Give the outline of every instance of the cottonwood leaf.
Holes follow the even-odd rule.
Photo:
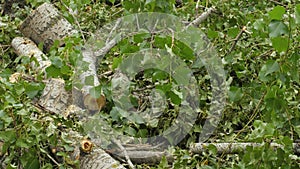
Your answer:
[[[231,87],[230,88],[229,93],[228,93],[230,101],[235,102],[239,101],[243,96],[243,92],[242,92],[241,88],[233,86]]]
[[[278,62],[273,60],[268,61],[265,65],[266,67],[265,77],[266,76],[270,74],[279,70],[280,68]]]
[[[288,26],[284,23],[281,21],[273,20],[269,25],[269,36],[272,37],[278,37],[283,35],[287,35],[289,31],[288,30]]]
[[[288,37],[273,37],[275,38],[271,38],[272,45],[277,52],[282,52],[287,50],[289,45],[287,44],[289,44],[289,40]]]
[[[286,12],[284,7],[280,6],[276,6],[274,9],[269,12],[269,16],[271,20],[281,20],[285,12]]]

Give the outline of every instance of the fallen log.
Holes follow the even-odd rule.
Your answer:
[[[33,61],[31,64],[31,68],[34,70],[44,72],[45,68],[51,65],[51,63],[48,59],[47,57],[37,46],[31,39],[24,37],[17,37],[13,39],[11,43],[13,48],[14,48],[17,55],[20,56],[27,56],[35,58],[36,62]]]
[[[238,153],[242,152],[246,150],[246,147],[260,147],[266,144],[267,143],[256,143],[251,142],[247,143],[196,143],[191,145],[190,147],[190,151],[193,153],[197,153],[199,154],[203,152],[207,151],[209,146],[213,146],[217,149],[217,153],[220,154],[231,154]],[[295,154],[299,154],[300,152],[300,143],[293,143],[293,149]],[[283,148],[284,146],[280,144],[276,143],[270,143],[270,147],[275,149],[279,148]]]
[[[57,39],[59,42],[60,46],[64,44],[63,39],[67,37],[78,33],[78,31],[74,29],[72,25],[67,21],[53,5],[48,3],[45,3],[40,6],[27,17],[20,26],[20,30],[23,34],[24,36],[29,38],[31,39],[37,44],[43,43],[44,51],[49,51],[51,47]]]

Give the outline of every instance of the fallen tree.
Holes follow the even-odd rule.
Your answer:
[[[63,45],[63,39],[77,32],[61,15],[57,9],[52,4],[45,3],[35,10],[22,24],[20,28],[21,32],[28,38],[17,37],[12,41],[12,45],[19,56],[25,56],[34,57],[37,62],[31,63],[32,69],[37,69],[44,72],[45,68],[51,64],[51,63],[42,51],[35,45],[37,44],[44,43],[44,51],[49,51],[55,40],[60,41],[60,45]],[[64,89],[65,84],[63,79],[45,79],[46,85],[38,103],[42,108],[50,112],[58,114],[67,114],[85,111],[74,105],[72,105],[71,94]],[[84,152],[74,151],[72,156],[76,159],[81,160],[80,164],[81,168],[90,168],[94,169],[99,168],[124,168],[121,164],[99,147],[93,148],[93,150],[87,152],[86,149],[90,149],[92,144],[86,147],[86,143],[82,143],[83,137],[79,133],[75,133],[76,137],[74,141],[76,144],[75,150],[79,149]]]
[[[34,13],[25,20],[21,26],[21,30],[24,35],[30,38],[17,37],[12,41],[12,45],[19,56],[27,56],[34,57],[37,63],[32,62],[32,69],[44,72],[45,68],[51,64],[45,55],[35,44],[44,43],[44,52],[49,51],[55,40],[59,40],[61,45],[63,45],[63,38],[77,32],[59,13],[51,4],[44,4],[37,9]],[[165,152],[154,150],[152,146],[147,149],[141,148],[143,145],[135,145],[135,147],[123,145],[118,145],[119,148],[114,150],[103,150],[97,144],[101,140],[93,140],[89,141],[84,139],[79,133],[71,133],[77,136],[73,138],[75,143],[76,149],[72,155],[75,159],[79,159],[81,168],[125,168],[119,162],[112,158],[109,154],[113,155],[116,158],[129,164],[132,162],[138,164],[144,163],[155,164],[159,162],[165,155],[168,161],[172,163],[173,156]],[[46,86],[38,103],[41,107],[48,111],[58,114],[63,114],[67,117],[68,114],[82,112],[86,111],[76,105],[72,105],[72,95],[64,89],[65,85],[63,79],[45,79]],[[81,92],[77,98],[84,98],[83,102],[86,109],[91,110],[101,110],[105,103],[105,97],[93,98],[89,93],[91,88],[99,85],[99,81],[97,77],[96,64],[96,56],[101,55],[105,55],[112,47],[116,45],[116,41],[108,41],[104,48],[96,52],[96,55],[87,50],[83,50],[83,61],[89,64],[88,70],[80,75],[81,83],[84,83],[87,77],[93,77],[93,85],[86,85],[78,91]],[[191,152],[200,153],[207,150],[210,145],[216,146],[218,153],[236,153],[244,150],[248,146],[256,147],[263,145],[256,143],[197,143],[191,146]],[[206,12],[187,26],[197,26],[215,10],[212,8]],[[299,145],[294,142],[294,151],[299,154]],[[281,147],[283,146],[272,142],[271,147]],[[47,18],[50,16],[55,16],[51,19]],[[130,168],[134,168],[131,164]],[[91,145],[96,144],[96,146]]]

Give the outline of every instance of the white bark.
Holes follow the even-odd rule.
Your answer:
[[[65,84],[64,80],[60,79],[48,79],[46,83],[46,85],[43,91],[42,95],[39,100],[39,104],[48,110],[49,110],[57,114],[62,114],[67,108],[69,104],[70,106],[70,96],[68,92],[64,89]]]
[[[208,8],[207,11],[206,11],[203,13],[198,17],[190,23],[189,23],[188,27],[192,25],[197,27],[198,26],[205,20],[209,17],[210,14],[215,11],[215,8],[211,7],[212,8]]]
[[[63,39],[68,36],[69,36],[74,34],[78,32],[73,27],[60,13],[53,5],[48,3],[45,3],[40,6],[27,17],[21,25],[20,27],[20,31],[27,37],[28,37],[33,40],[36,44],[43,43],[44,45],[44,50],[49,51],[51,46],[53,45],[54,41],[59,40],[61,46],[62,45],[64,44]]]
[[[37,71],[41,71],[44,72],[45,68],[51,65],[51,63],[46,56],[37,46],[33,41],[28,38],[22,37],[17,37],[13,39],[11,44],[18,56],[25,56],[34,57],[36,60],[38,64],[38,66],[36,63],[32,62],[31,65],[32,69],[37,69]]]
[[[207,151],[208,146],[212,145],[216,147],[217,151],[217,153],[221,154],[222,153],[229,154],[233,153],[237,153],[245,151],[247,146],[254,147],[260,147],[264,145],[263,143],[256,143],[250,142],[248,143],[198,143],[192,144],[190,148],[191,152],[196,153],[201,153]],[[300,144],[298,143],[293,143],[294,153],[299,154],[300,152]],[[270,143],[270,147],[275,148],[273,149],[280,148],[284,148],[284,146],[280,144],[276,143]]]

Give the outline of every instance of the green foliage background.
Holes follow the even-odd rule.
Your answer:
[[[51,1],[41,0],[27,0],[26,5],[22,8],[16,4],[12,6],[14,12],[10,15],[1,15],[0,22],[6,24],[0,26],[0,128],[0,140],[4,142],[0,154],[5,155],[0,162],[8,164],[8,168],[16,168],[21,165],[25,168],[69,168],[77,165],[79,161],[70,161],[67,152],[73,150],[70,142],[67,138],[68,129],[82,131],[80,122],[72,118],[67,119],[37,109],[33,102],[40,94],[44,86],[42,73],[29,68],[31,60],[27,57],[18,57],[14,52],[10,44],[14,37],[21,35],[17,28],[30,12],[44,2],[52,2],[62,12],[63,16],[79,30],[83,33],[67,39],[64,48],[55,45],[47,55],[53,63],[47,70],[48,77],[60,77],[66,80],[66,89],[71,89],[72,81],[74,77],[73,72],[77,59],[81,57],[80,49],[90,34],[105,24],[121,16],[137,12],[162,12],[172,14],[180,17],[187,21],[192,21],[209,7],[216,6],[217,12],[212,14],[198,27],[204,32],[215,47],[223,63],[226,72],[228,88],[228,97],[226,107],[223,113],[222,120],[209,142],[256,142],[263,143],[262,147],[253,148],[249,146],[245,151],[238,154],[217,154],[214,147],[208,147],[208,151],[201,154],[190,154],[188,148],[189,144],[196,143],[209,108],[210,90],[210,79],[204,69],[196,70],[194,74],[200,86],[200,103],[201,108],[197,121],[189,135],[176,147],[169,150],[177,157],[174,163],[170,165],[163,159],[159,165],[155,166],[140,165],[136,168],[204,168],[300,168],[299,163],[300,158],[293,152],[292,143],[300,139],[300,96],[299,92],[300,54],[300,4],[295,0],[270,1],[248,0],[244,1],[232,0],[205,0],[201,1],[183,0],[179,3],[174,0],[124,0],[120,2],[113,0],[106,1],[72,0]],[[100,76],[103,90],[107,97],[108,103],[107,107],[101,112],[101,116],[123,133],[140,137],[161,133],[172,121],[176,114],[176,109],[181,100],[174,90],[177,88],[168,75],[158,70],[149,70],[143,74],[142,79],[135,79],[133,87],[145,87],[158,82],[160,87],[169,93],[168,98],[172,107],[164,112],[158,121],[144,121],[138,118],[129,119],[125,112],[116,111],[110,97],[111,91],[107,90],[110,84],[109,77]],[[99,74],[115,70],[127,54],[150,46],[149,37],[145,35],[139,35],[121,41],[102,61]],[[170,47],[171,41],[170,37],[155,37],[153,44],[159,48]],[[178,41],[173,52],[184,58],[192,52]],[[63,159],[56,165],[51,158],[54,154],[50,151],[52,147],[62,147],[62,151],[55,154]],[[231,52],[230,50],[243,26],[247,28]],[[269,147],[271,142],[281,143],[285,147],[274,150]],[[23,74],[17,77],[17,84],[11,80],[12,75],[16,72]],[[132,95],[132,103],[138,104],[138,98]],[[193,63],[193,58],[185,58],[186,63]]]

